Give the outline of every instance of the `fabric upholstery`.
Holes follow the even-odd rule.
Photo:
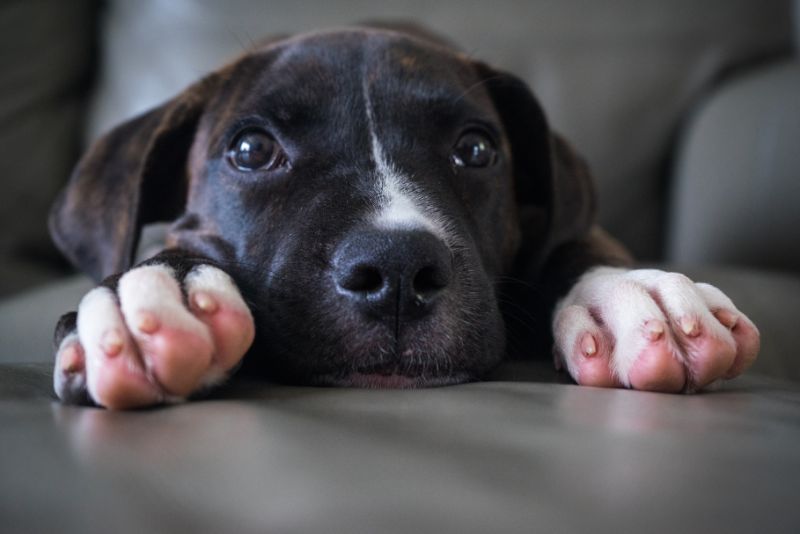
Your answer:
[[[215,398],[165,409],[117,412],[57,405],[49,394],[50,373],[40,366],[1,366],[0,371],[0,514],[6,532],[115,532],[392,533],[427,532],[440,534],[546,532],[620,533],[796,532],[800,522],[796,488],[800,472],[797,445],[800,440],[799,386],[745,377],[710,395],[682,396],[560,385],[549,367],[527,366],[528,381],[498,381],[423,390],[376,390],[299,388],[239,382]]]
[[[10,294],[65,274],[64,266],[49,238],[46,221],[50,204],[58,188],[65,182],[80,152],[90,78],[94,68],[94,47],[98,2],[90,0],[41,0],[33,2],[13,0],[0,3],[0,152],[0,295]]]
[[[793,59],[754,70],[732,81],[713,94],[696,115],[686,134],[673,183],[669,256],[672,261],[697,264],[720,263],[789,270],[800,273],[800,175],[800,61]]]

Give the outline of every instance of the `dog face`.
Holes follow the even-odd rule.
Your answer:
[[[56,240],[77,264],[100,279],[129,267],[141,226],[151,221],[172,220],[166,245],[207,259],[227,271],[239,285],[255,316],[259,340],[248,359],[284,380],[313,384],[413,386],[459,382],[480,377],[503,356],[505,330],[496,289],[497,279],[521,267],[534,270],[558,244],[584,232],[591,220],[591,193],[584,168],[562,141],[551,135],[540,108],[524,84],[427,39],[385,30],[359,29],[306,35],[266,45],[202,80],[160,108],[119,127],[97,143],[79,165],[50,222]]]

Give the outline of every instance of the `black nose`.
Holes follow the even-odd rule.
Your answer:
[[[344,240],[338,248],[333,259],[333,276],[338,292],[364,313],[379,318],[406,316],[417,317],[427,314],[452,279],[451,257],[448,249],[440,239],[428,232],[422,231],[375,231],[355,232]]]

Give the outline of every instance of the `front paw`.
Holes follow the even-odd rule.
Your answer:
[[[553,324],[556,364],[565,366],[576,382],[582,385],[613,387],[628,387],[641,390],[673,392],[699,390],[718,380],[733,378],[750,366],[757,357],[760,341],[758,330],[748,318],[738,310],[727,296],[711,285],[693,282],[683,275],[648,269],[628,270],[603,267],[587,272],[557,306]]]
[[[68,313],[59,325],[54,381],[56,392],[63,402],[73,402],[88,398],[96,404],[110,408],[130,408],[180,400],[201,389],[218,383],[236,367],[252,343],[255,330],[252,316],[231,278],[219,269],[208,265],[197,265],[180,281],[169,265],[157,264],[133,268],[120,278],[115,292],[106,287],[98,287],[86,294],[80,304],[77,315]]]

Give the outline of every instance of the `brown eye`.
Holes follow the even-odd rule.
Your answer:
[[[465,133],[460,137],[455,146],[451,158],[454,165],[461,167],[467,167],[482,168],[492,165],[495,161],[497,156],[495,147],[493,143],[487,135],[479,131],[472,130]]]
[[[228,152],[228,160],[238,169],[244,171],[251,171],[259,169],[272,170],[285,163],[285,156],[274,138],[262,130],[256,129],[248,129],[236,136]]]

